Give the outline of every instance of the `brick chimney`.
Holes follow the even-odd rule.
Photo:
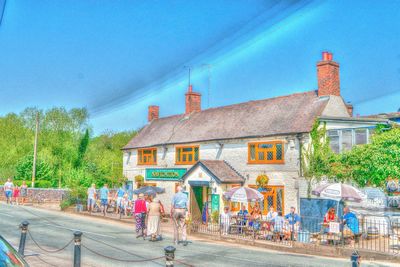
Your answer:
[[[347,103],[346,106],[348,112],[351,117],[353,117],[353,105],[351,103]]]
[[[188,90],[188,91],[185,95],[186,98],[185,103],[186,107],[185,110],[185,114],[189,114],[193,112],[197,112],[201,111],[201,94],[196,92],[193,92],[192,85],[189,85]]]
[[[333,61],[333,54],[329,52],[322,52],[322,60],[317,63],[318,88],[318,96],[327,96],[331,95],[340,96],[340,89],[339,68],[339,64]]]
[[[155,119],[158,119],[159,117],[159,106],[153,105],[148,107],[148,121],[150,122]]]

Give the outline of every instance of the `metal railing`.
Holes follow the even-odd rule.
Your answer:
[[[236,216],[228,220],[220,220],[206,223],[198,220],[190,222],[190,232],[204,234],[224,239],[236,239],[239,241],[250,241],[254,243],[267,243],[279,246],[292,246],[296,243],[311,244],[322,246],[340,247],[349,249],[371,251],[396,255],[400,255],[400,224],[389,220],[380,218],[376,219],[357,218],[357,222],[349,223],[338,222],[326,223],[320,218],[301,217],[301,221],[296,224],[291,224],[282,218],[276,222],[263,220],[257,220],[253,221],[249,218],[241,218]]]

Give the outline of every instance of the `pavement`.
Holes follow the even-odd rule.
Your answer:
[[[71,266],[73,261],[73,242],[63,250],[53,253],[52,251],[62,248],[72,240],[74,231],[79,230],[83,232],[82,245],[82,266],[165,266],[164,248],[173,244],[170,232],[171,226],[162,226],[164,233],[164,240],[159,242],[151,242],[141,239],[136,239],[133,224],[112,220],[107,220],[94,216],[84,216],[52,210],[46,210],[25,206],[12,206],[0,203],[0,234],[16,247],[19,243],[20,231],[18,226],[24,219],[29,221],[29,231],[32,237],[42,249],[37,246],[28,235],[25,252],[26,259],[31,266]],[[247,246],[239,244],[215,241],[199,238],[190,237],[190,244],[185,247],[181,245],[177,245],[175,257],[179,262],[175,261],[175,266],[292,266],[296,267],[315,266],[327,267],[346,266],[351,266],[349,259],[332,258],[288,253]],[[363,261],[362,266],[396,266],[396,265],[388,263]],[[161,258],[150,261],[146,259]]]

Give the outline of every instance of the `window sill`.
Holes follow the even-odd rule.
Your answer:
[[[246,164],[251,165],[283,165],[286,163],[283,161],[281,162],[249,162]]]
[[[197,163],[197,161],[193,162],[178,162],[180,163],[176,162],[175,161],[175,165],[193,165]]]

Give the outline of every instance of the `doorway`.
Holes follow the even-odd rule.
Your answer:
[[[203,208],[203,186],[191,186],[191,193],[190,202],[191,202],[190,206],[191,212],[193,217],[197,219],[201,219],[202,212]]]

